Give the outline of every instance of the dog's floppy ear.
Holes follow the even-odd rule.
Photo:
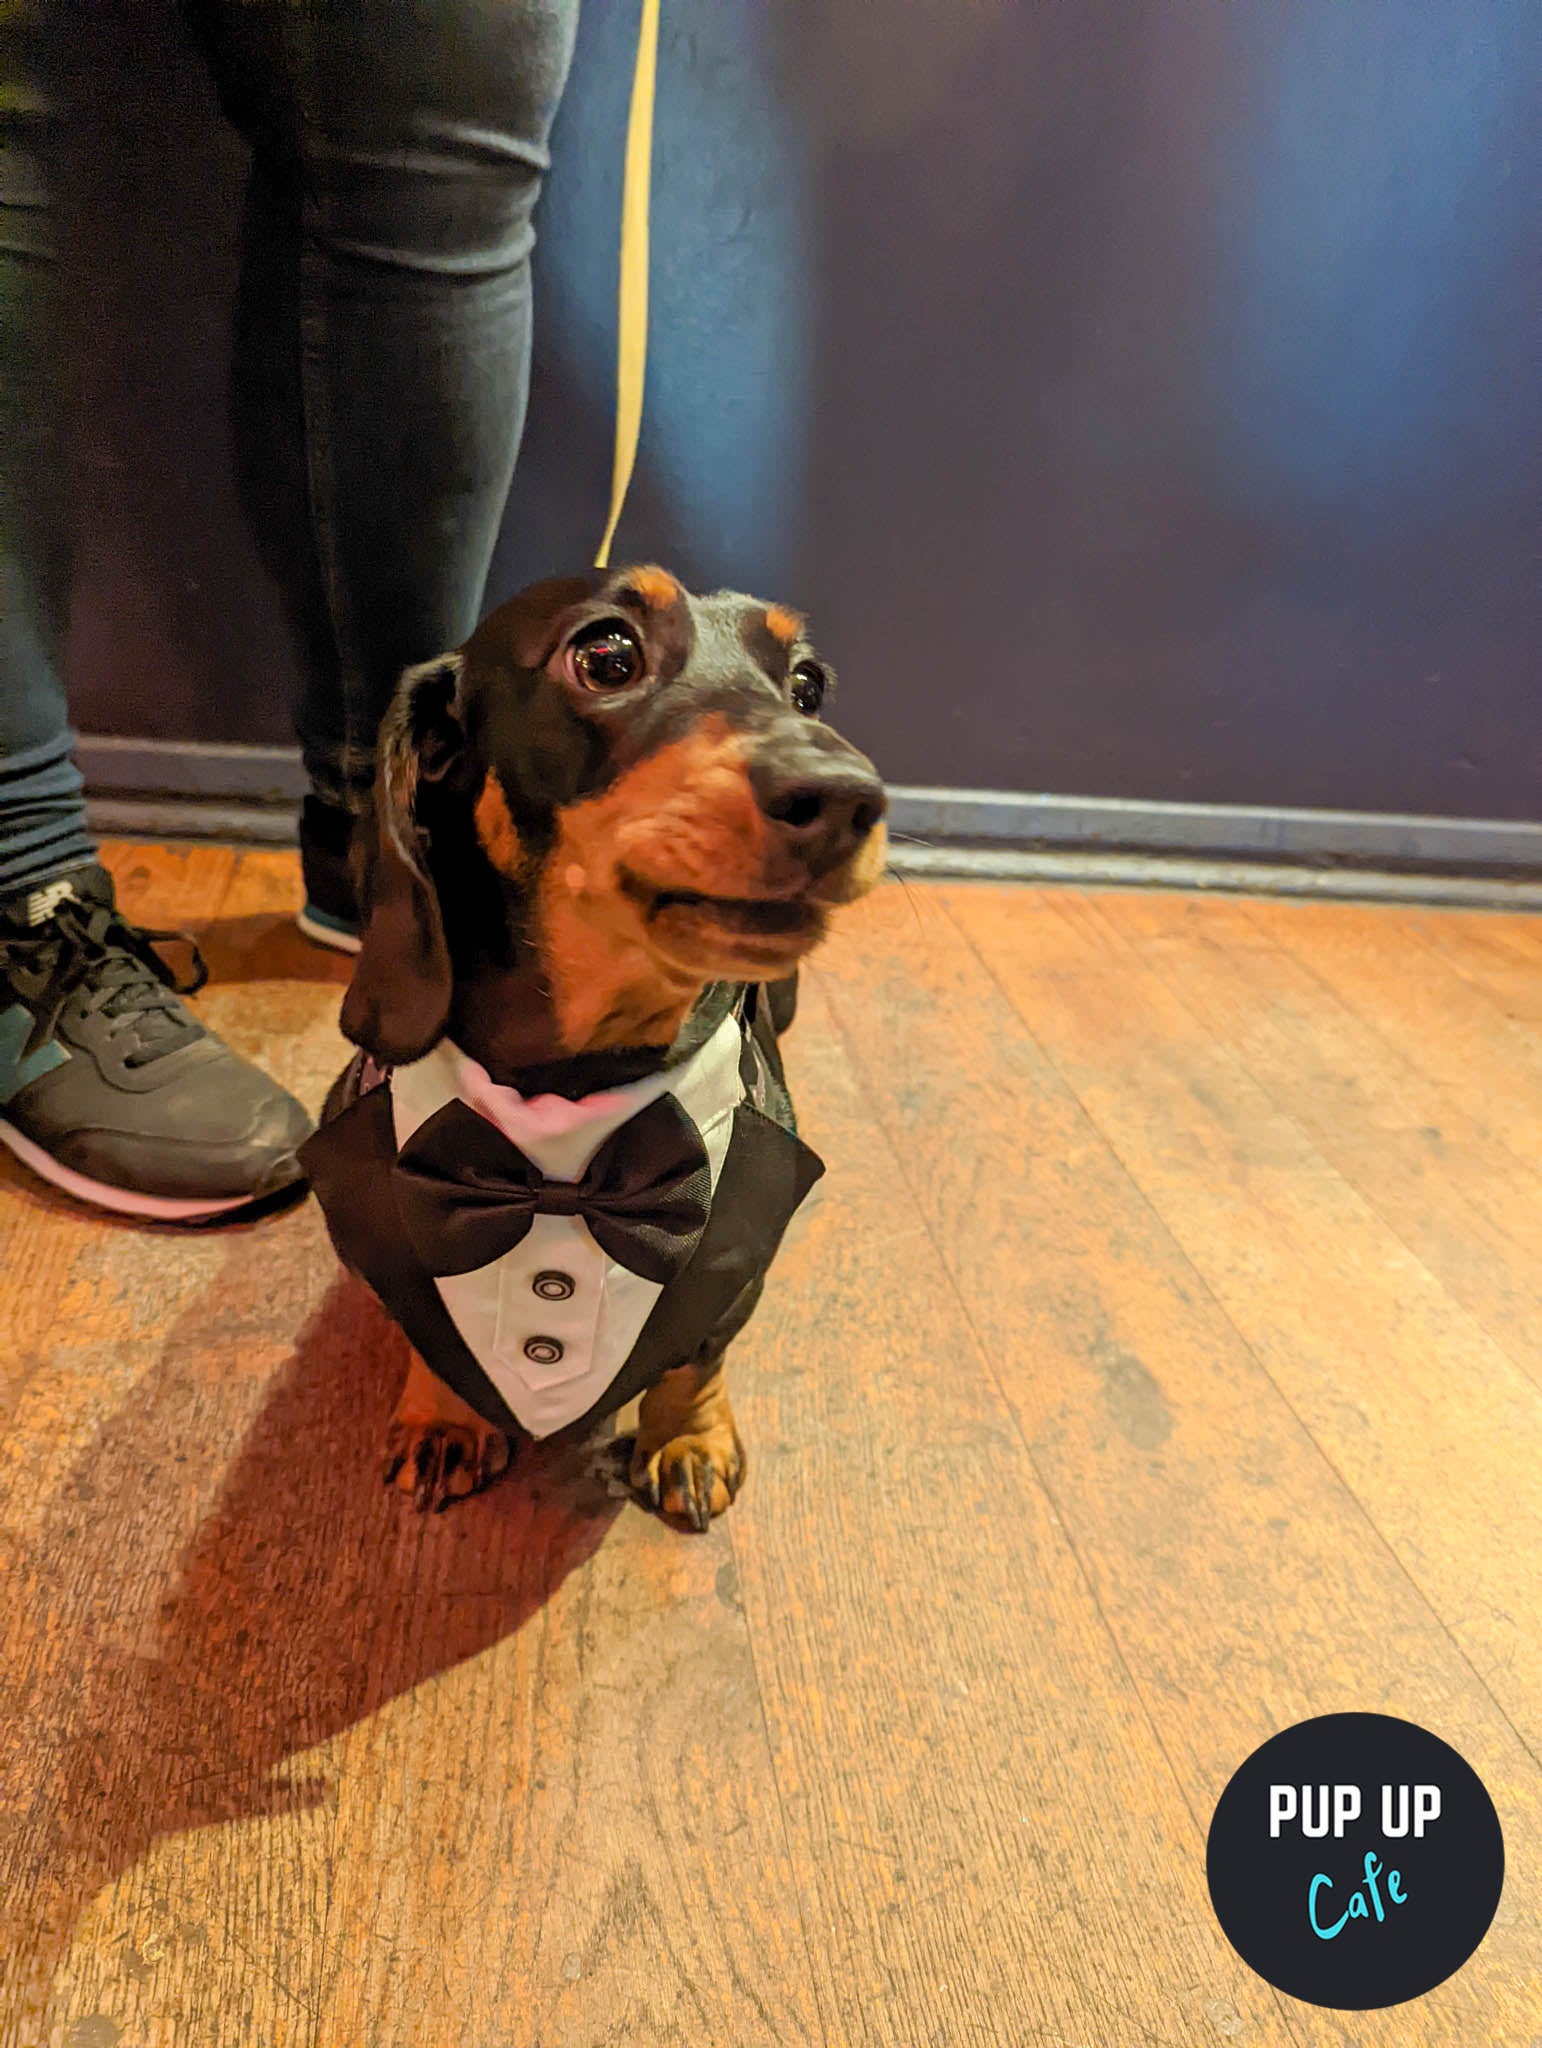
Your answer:
[[[340,1013],[343,1033],[385,1066],[401,1065],[423,1056],[440,1040],[448,1022],[452,977],[441,909],[428,865],[427,834],[420,816],[419,785],[440,781],[456,767],[464,751],[463,656],[454,654],[406,670],[381,726],[372,810],[362,823],[357,842],[357,877],[364,922],[360,955]]]

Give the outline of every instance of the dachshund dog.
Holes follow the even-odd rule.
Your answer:
[[[783,1231],[823,1169],[797,1134],[776,1042],[790,1017],[797,964],[822,937],[831,911],[870,890],[886,862],[885,794],[871,763],[820,719],[833,679],[795,612],[733,593],[692,596],[665,570],[652,567],[540,583],[493,613],[459,652],[407,671],[382,728],[373,805],[356,838],[363,944],[341,1017],[357,1048],[302,1156],[340,1254],[405,1328],[415,1352],[387,1444],[386,1476],[428,1510],[475,1491],[506,1468],[517,1436],[592,1424],[642,1396],[629,1479],[643,1501],[701,1529],[736,1496],[746,1465],[724,1381],[724,1351],[752,1312]]]

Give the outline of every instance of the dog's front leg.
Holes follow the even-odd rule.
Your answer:
[[[483,1488],[507,1468],[512,1450],[507,1433],[487,1422],[413,1353],[399,1402],[388,1431],[384,1479],[412,1497],[419,1512],[439,1511],[456,1499]]]
[[[642,1397],[637,1437],[630,1463],[629,1482],[648,1506],[682,1518],[698,1531],[705,1531],[711,1518],[723,1512],[738,1493],[747,1464],[727,1394],[722,1352],[713,1356],[672,1369]]]

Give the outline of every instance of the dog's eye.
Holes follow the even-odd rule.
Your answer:
[[[827,673],[819,663],[811,660],[797,662],[792,672],[791,701],[796,709],[808,716],[816,716],[822,706],[828,685]]]
[[[644,673],[645,660],[641,644],[632,629],[620,621],[600,621],[584,629],[570,645],[568,659],[575,678],[581,686],[596,691],[614,691],[632,684]]]

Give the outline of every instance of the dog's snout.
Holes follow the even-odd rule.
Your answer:
[[[817,874],[851,857],[877,826],[886,809],[886,795],[877,776],[858,759],[806,755],[798,759],[757,765],[750,774],[761,813],[777,827],[782,838]]]

